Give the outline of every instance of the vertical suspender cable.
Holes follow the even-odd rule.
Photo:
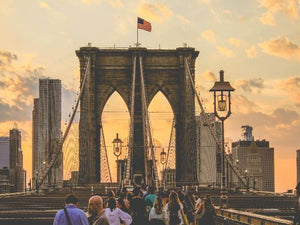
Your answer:
[[[108,158],[107,150],[106,146],[104,133],[103,126],[101,126],[101,134],[103,142],[104,150],[104,159],[105,157],[104,162],[106,163],[107,167],[104,168],[108,170],[108,172],[108,182],[112,182],[112,180],[110,168]],[[105,174],[106,176],[107,174],[107,173]]]
[[[136,56],[134,56],[133,61],[133,71],[132,78],[131,97],[130,116],[130,129],[129,140],[128,153],[126,166],[125,183],[129,185],[130,185],[130,176],[131,170],[130,172],[132,161],[131,163],[131,159],[133,155],[134,130],[134,109],[135,105],[134,103],[135,97],[135,93],[136,75]]]
[[[150,141],[149,142],[149,146],[147,142],[147,148],[150,147],[152,162],[152,167],[153,165],[155,179],[154,180],[156,187],[158,187],[158,175],[155,157],[154,151],[154,147],[153,143],[151,130],[149,117],[148,110],[147,105],[148,107],[146,96],[146,92],[144,78],[143,70],[143,66],[142,62],[143,58],[141,56],[140,59],[140,72],[141,76],[142,102],[143,113],[144,112],[143,118],[145,117],[146,122],[145,127],[146,125],[146,134],[143,135],[147,135],[146,140]]]

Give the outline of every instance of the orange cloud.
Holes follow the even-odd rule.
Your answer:
[[[279,86],[282,89],[287,92],[287,93],[290,97],[295,103],[298,106],[300,106],[300,77],[291,77],[286,80],[281,82]]]
[[[201,36],[209,42],[214,43],[216,42],[215,33],[211,30],[206,30],[202,32],[201,35]]]
[[[114,8],[120,8],[124,6],[123,2],[120,0],[109,0],[109,4]]]
[[[202,75],[203,78],[204,76],[205,80],[215,82],[217,79],[214,73],[210,71],[205,71]]]
[[[263,42],[258,44],[264,53],[275,56],[287,59],[295,58],[296,60],[300,60],[300,49],[299,45],[292,43],[288,38],[284,36],[279,36],[281,37],[274,38],[268,41]]]
[[[236,89],[240,89],[240,88],[247,92],[252,92],[254,88],[255,89],[259,91],[258,92],[260,92],[260,90],[264,88],[264,80],[261,78],[255,78],[257,79],[243,80],[239,80],[235,82],[234,86]]]
[[[45,2],[41,1],[40,0],[39,5],[41,8],[49,9],[50,8],[48,4]]]
[[[0,104],[2,104],[2,108],[6,105],[12,108],[14,107],[18,110],[22,110],[26,108],[32,104],[34,96],[37,92],[37,88],[38,78],[44,77],[43,72],[44,72],[42,67],[34,67],[28,63],[25,65],[19,65],[19,66],[14,63],[18,58],[15,54],[2,50],[0,53],[0,71],[2,75],[0,83]]]
[[[254,112],[258,107],[258,105],[254,102],[250,100],[244,96],[243,95],[239,95],[235,94],[236,95],[232,95],[232,111],[235,113],[247,114],[251,112]]]
[[[227,57],[231,57],[234,56],[234,55],[233,51],[228,48],[220,46],[218,46],[216,47],[220,54],[221,54]]]
[[[274,26],[276,25],[275,19],[273,13],[269,11],[268,11],[264,13],[263,14],[260,18],[261,23],[265,25]]]
[[[263,7],[267,9],[267,13],[266,11],[261,17],[260,20],[263,24],[273,26],[277,25],[276,24],[274,16],[276,12],[281,12],[285,14],[294,19],[298,19],[298,13],[299,7],[296,0],[261,0],[260,3],[259,7]]]
[[[264,7],[268,10],[274,12],[276,12],[285,8],[286,6],[285,0],[261,0],[259,7]]]
[[[187,18],[183,16],[178,14],[177,16],[176,14],[177,18],[178,18],[182,21],[186,23],[190,23],[191,21],[187,19]]]
[[[230,38],[229,41],[230,44],[235,47],[239,47],[241,43],[241,40],[234,38]]]
[[[160,3],[157,2],[152,4],[148,3],[145,3],[141,5],[137,8],[137,13],[142,17],[143,17],[148,20],[153,21],[160,23],[161,23],[171,18],[173,13],[172,12],[171,10],[164,5]]]
[[[248,58],[256,58],[258,54],[257,55],[257,50],[255,46],[251,46],[250,48],[245,50],[246,54],[247,54]]]

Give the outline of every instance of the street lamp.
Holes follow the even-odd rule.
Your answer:
[[[117,181],[119,177],[119,179],[122,183],[121,167],[119,164],[119,163],[118,159],[121,154],[122,154],[122,143],[123,143],[121,139],[119,139],[118,134],[117,132],[116,134],[116,138],[112,141],[113,145],[113,153],[117,158],[117,178],[118,176]]]
[[[160,154],[160,161],[163,166],[166,164],[167,156],[166,151],[165,153],[164,148],[162,148],[162,152]]]
[[[164,152],[164,148],[162,148],[162,152],[160,154],[160,161],[163,167],[163,174],[162,178],[164,187],[165,190],[166,182],[165,184],[166,181],[164,177],[165,175],[165,169],[166,171],[165,165],[167,162],[167,155],[165,151]]]
[[[121,139],[119,139],[118,134],[118,133],[116,133],[116,137],[113,141],[112,144],[113,142],[113,154],[117,157],[117,161],[118,161],[118,157],[122,154],[122,143],[123,143]]]
[[[220,81],[216,81],[214,85],[209,91],[214,93],[214,113],[217,118],[221,121],[222,128],[222,138],[221,149],[222,159],[221,166],[222,172],[221,191],[225,191],[225,157],[224,136],[224,121],[230,116],[231,112],[231,99],[230,92],[232,92],[235,90],[230,84],[228,81],[224,81],[224,72],[222,69],[220,72]]]

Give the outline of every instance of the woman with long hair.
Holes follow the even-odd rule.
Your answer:
[[[215,219],[216,214],[214,205],[213,205],[211,200],[210,195],[205,195],[204,201],[199,205],[195,212],[197,221],[197,225],[214,225],[216,224]]]
[[[184,224],[182,216],[183,208],[183,206],[178,197],[177,193],[175,192],[171,192],[169,196],[169,202],[166,204],[165,209],[169,218],[169,225],[182,225]]]
[[[149,223],[146,210],[146,204],[145,200],[140,197],[136,196],[138,197],[133,197],[130,202],[130,210],[132,218],[132,222],[131,225],[148,225]]]
[[[115,198],[109,198],[108,202],[107,203],[107,208],[105,209],[105,213],[110,223],[110,225],[120,225],[120,221],[122,221],[122,224],[129,225],[131,224],[132,220],[131,216],[127,213],[123,211],[116,207],[116,202]]]
[[[159,196],[155,198],[154,204],[150,212],[149,217],[150,224],[168,224],[169,220],[166,212],[164,208],[162,198]]]

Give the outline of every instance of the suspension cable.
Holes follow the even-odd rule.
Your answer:
[[[135,93],[136,75],[136,56],[134,56],[133,61],[133,71],[132,76],[131,99],[130,118],[130,127],[129,136],[128,155],[126,164],[126,168],[125,179],[124,183],[130,185],[131,180],[130,182],[131,164],[132,164],[131,159],[133,155],[133,151],[134,133],[134,116],[135,98]]]
[[[205,112],[204,108],[198,95],[192,77],[190,66],[189,62],[187,57],[184,57],[185,65],[187,72],[189,78],[194,92],[196,96],[197,101],[201,109],[201,114],[203,118],[205,123],[207,123],[209,129],[219,149],[222,150],[220,142],[217,137],[216,133],[213,130]],[[229,158],[226,154],[225,157],[225,158],[234,172],[237,176],[240,181],[246,186],[247,186],[247,182],[238,170],[238,169]]]
[[[112,182],[112,178],[108,159],[107,149],[105,141],[104,130],[102,124],[101,126],[101,134],[103,142],[104,150],[104,157],[105,159],[103,160],[107,165],[108,166],[103,168],[108,169],[108,178],[109,182]],[[105,174],[106,176],[106,173]]]
[[[148,111],[148,107],[146,95],[146,90],[144,81],[144,77],[142,59],[144,59],[140,56],[139,58],[140,68],[141,81],[142,101],[142,110],[144,114],[143,116],[143,120],[146,120],[144,124],[144,125],[146,129],[144,133],[144,138],[146,134],[146,138],[143,139],[150,143],[148,144],[151,146],[146,145],[148,150],[149,146],[150,148],[150,152],[152,160],[152,167],[154,170],[154,177],[155,175],[154,181],[157,188],[158,186],[158,174],[156,164],[155,156],[154,151],[154,147],[152,138],[152,134],[151,129],[149,116]],[[147,157],[145,162],[147,163]],[[146,152],[146,156],[148,155]],[[147,164],[146,167],[147,169]]]

